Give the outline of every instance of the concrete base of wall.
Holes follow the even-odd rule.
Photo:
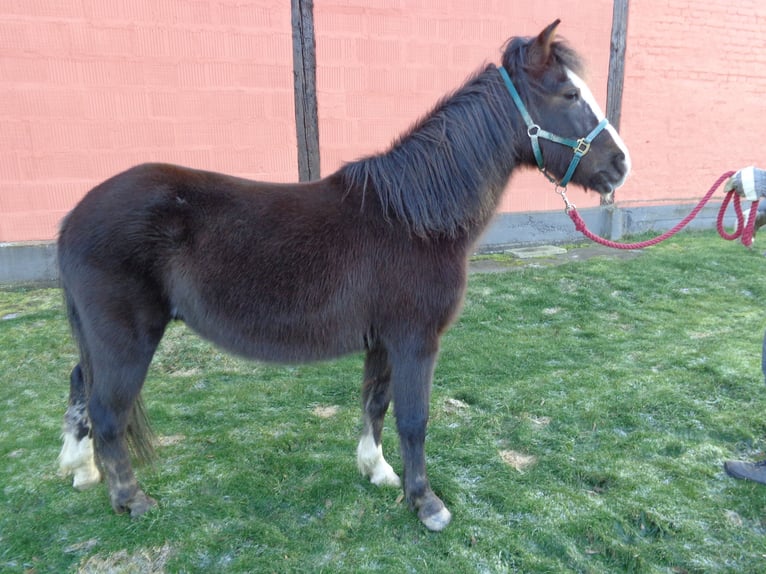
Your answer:
[[[585,239],[575,228],[571,220],[563,211],[553,212],[512,213],[499,214],[480,240],[478,252],[499,252],[509,248],[546,244],[578,243]],[[693,205],[676,205],[639,207],[611,207],[581,209],[579,213],[591,231],[610,240],[618,241],[629,235],[647,232],[661,233],[673,227],[689,213]],[[55,284],[58,279],[55,242],[30,242],[26,243],[0,243],[0,285]],[[686,228],[695,230],[714,229],[720,204],[707,205]],[[733,215],[725,221],[729,229],[734,226]]]
[[[56,258],[56,247],[55,242],[26,242],[22,243],[0,243],[0,285],[49,284],[56,284],[58,280],[58,272]]]

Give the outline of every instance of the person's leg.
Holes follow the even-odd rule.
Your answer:
[[[734,478],[753,481],[766,485],[766,460],[758,462],[754,463],[742,461],[725,461],[724,466],[726,473]]]

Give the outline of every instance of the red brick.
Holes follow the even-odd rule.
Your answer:
[[[17,157],[17,153],[9,153],[0,154],[0,180],[9,181],[17,181],[21,179],[21,171]],[[0,195],[0,213],[4,210],[1,208],[3,197]],[[9,149],[4,146],[0,143],[0,147],[4,149]],[[2,138],[0,135],[0,141]]]
[[[4,54],[27,53],[31,50],[30,33],[30,26],[23,22],[7,20],[2,22],[0,26],[0,53]]]
[[[236,27],[244,27],[262,30],[280,30],[274,11],[267,6],[262,6],[255,3],[246,4],[242,3],[237,3],[232,5],[227,3],[219,4],[220,22],[225,25]]]
[[[4,120],[0,120],[0,149],[8,151],[28,150],[31,146],[30,126],[28,122],[18,119],[8,119]]]
[[[68,210],[55,212],[51,211],[36,211],[13,214],[4,214],[0,221],[0,242],[47,240],[57,236],[61,220]]]

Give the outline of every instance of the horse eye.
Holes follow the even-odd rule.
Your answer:
[[[564,95],[565,99],[569,100],[570,101],[575,101],[579,99],[580,93],[577,89],[566,92]]]

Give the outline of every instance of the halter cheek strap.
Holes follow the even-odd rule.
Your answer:
[[[559,136],[543,129],[533,121],[511,79],[505,68],[501,66],[498,70],[503,79],[510,94],[527,127],[527,133],[531,141],[533,152],[539,169],[548,180],[560,187],[566,187],[573,175],[582,157],[588,153],[591,143],[599,133],[605,129],[608,124],[608,120],[604,119],[586,136],[576,140]],[[546,170],[540,145],[539,138],[543,138],[556,143],[570,147],[573,151],[573,157],[565,174],[561,180],[557,180]]]

